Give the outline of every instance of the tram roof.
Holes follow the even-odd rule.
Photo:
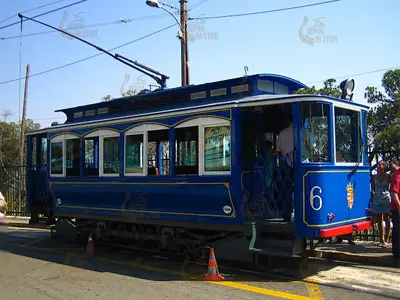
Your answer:
[[[303,88],[308,88],[305,84],[285,76],[274,74],[258,74],[221,81],[147,92],[132,96],[123,97],[103,102],[56,110],[56,112],[62,112],[68,117],[65,123],[30,132],[32,134],[60,129],[71,126],[75,127],[80,125],[97,123],[105,121],[120,120],[130,118],[142,117],[161,113],[172,114],[176,111],[186,111],[211,108],[233,105],[247,106],[262,101],[294,102],[303,101],[310,98],[323,98],[330,101],[346,103],[351,106],[368,110],[368,106],[363,105],[333,97],[317,95],[293,95],[293,92]]]

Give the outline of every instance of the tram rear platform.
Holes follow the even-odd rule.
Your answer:
[[[391,250],[391,243],[387,248],[380,247],[378,242],[368,241],[363,241],[355,240],[355,245],[348,244],[346,239],[342,243],[338,243],[326,241],[318,244],[315,250],[317,253],[313,256],[323,260],[330,260],[356,263],[375,266],[400,268],[400,260],[396,260],[392,255]],[[0,222],[0,226],[4,226],[41,229],[51,229],[51,226],[45,224],[45,220],[37,224],[29,224],[29,217],[23,217],[5,216]]]

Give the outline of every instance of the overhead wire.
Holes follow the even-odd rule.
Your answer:
[[[89,25],[84,25],[85,29],[88,28],[98,27],[112,25],[124,24],[129,23],[135,21],[139,21],[143,20],[159,18],[166,17],[166,15],[164,14],[157,14],[153,15],[146,16],[131,18],[119,19],[114,21],[110,21],[106,22],[93,24]],[[59,31],[55,30],[48,30],[50,31],[45,31],[41,32],[33,33],[22,35],[22,37],[34,36],[39,35],[52,33],[56,33]],[[15,35],[17,36],[1,37],[0,36],[0,40],[5,40],[19,38],[20,36]],[[68,28],[63,30],[68,31]]]
[[[190,20],[197,20],[216,19],[227,18],[236,17],[249,16],[253,15],[270,13],[275,12],[291,10],[321,5],[343,1],[341,0],[331,0],[329,1],[321,2],[304,5],[295,6],[277,9],[254,12],[235,14],[223,15],[217,16],[203,17],[187,18]]]
[[[43,5],[30,9],[21,12],[19,13],[24,13],[33,11],[39,9],[55,4],[66,1],[67,0],[60,0],[56,1]],[[13,15],[7,18],[0,21],[0,23],[2,23],[8,20],[18,16],[18,14],[14,14],[16,15]]]
[[[211,19],[227,17],[245,16],[246,15],[266,13],[288,10],[293,9],[297,9],[312,6],[327,4],[329,3],[343,1],[341,0],[332,0],[330,1],[320,2],[311,4],[279,9],[249,13],[213,17],[209,17],[191,18],[192,20],[201,19]],[[50,69],[46,70],[30,75],[30,77],[34,77],[67,67],[78,63],[83,62],[92,58],[102,55],[104,53],[99,53],[67,64]],[[146,38],[175,26],[176,23],[158,30],[134,40],[116,47],[108,50],[108,51],[112,51]],[[335,77],[336,79],[359,76],[371,73],[379,72],[389,70],[394,68],[398,68],[400,66],[390,67],[391,68],[380,69],[362,73],[347,76]],[[20,78],[0,82],[0,85],[9,83],[26,78],[20,76]],[[204,0],[193,6],[192,9],[206,2],[208,0]],[[312,83],[320,83],[325,81],[318,81]],[[312,84],[311,82],[307,84]]]
[[[57,70],[82,62],[83,62],[96,57],[105,54],[103,53],[99,53],[94,55],[66,64],[50,69],[29,75],[29,77],[33,77],[48,73]],[[175,23],[158,30],[138,38],[129,42],[120,45],[116,47],[112,48],[106,51],[112,51],[126,46],[139,41],[146,38],[161,32],[173,27],[177,26],[177,24]],[[0,81],[0,85],[14,82],[26,78],[20,76],[20,78],[18,78],[1,82]]]
[[[396,69],[400,68],[400,64],[399,66],[390,67],[388,68],[378,69],[361,73],[354,74],[350,75],[335,77],[331,77],[334,79],[341,79],[355,77],[369,74],[386,71],[394,69]],[[310,82],[306,84],[309,84],[322,83],[326,81],[324,80],[320,81]]]
[[[89,0],[81,0],[76,2],[75,2],[65,6],[48,11],[32,17],[30,18],[35,18],[49,14],[53,12],[61,10],[65,8],[73,6],[87,1]],[[3,29],[19,24],[20,24],[20,21],[16,22],[0,27],[0,30]]]
[[[164,18],[169,16],[164,13],[160,13],[160,14],[139,17],[129,18],[125,18],[107,22],[93,24],[83,26],[86,28],[100,27],[104,26],[113,25],[124,24],[129,23],[134,21],[138,21],[159,18]],[[40,35],[53,33],[57,33],[57,31],[55,30],[48,30],[50,31],[45,31],[27,34],[4,37],[0,37],[0,40],[8,40],[23,37],[27,37]],[[198,7],[208,1],[209,0],[202,0],[196,4],[191,7],[188,11],[190,11]],[[60,1],[64,1],[66,0],[62,0]],[[65,30],[68,31],[68,29]]]

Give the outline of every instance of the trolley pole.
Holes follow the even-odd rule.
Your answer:
[[[181,40],[181,60],[182,86],[188,85],[190,84],[189,75],[189,62],[188,43],[187,20],[187,1],[189,0],[180,0],[180,14],[182,35]]]
[[[28,85],[29,73],[30,69],[30,65],[28,64],[26,68],[26,73],[25,88],[24,93],[23,108],[21,124],[21,128],[20,145],[20,165],[22,168],[24,157],[24,143],[25,125],[26,111],[27,101]]]

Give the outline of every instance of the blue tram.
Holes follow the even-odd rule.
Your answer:
[[[91,232],[97,240],[124,240],[133,245],[169,252],[195,252],[207,245],[212,245],[220,258],[248,261],[263,255],[295,256],[303,253],[308,245],[306,241],[347,234],[367,229],[371,226],[368,210],[370,195],[370,168],[366,159],[366,107],[349,100],[317,95],[301,95],[292,93],[307,86],[291,78],[272,74],[259,74],[210,83],[152,91],[145,90],[136,95],[103,102],[59,110],[67,116],[65,123],[27,133],[28,156],[27,207],[32,216],[31,222],[36,223],[38,214],[47,213],[54,222],[57,232],[76,235]]]

